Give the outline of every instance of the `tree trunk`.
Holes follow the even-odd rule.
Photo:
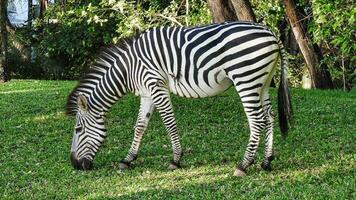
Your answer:
[[[63,10],[65,10],[66,0],[59,0],[60,2],[60,4]]]
[[[288,21],[291,27],[301,52],[307,65],[311,80],[311,88],[321,88],[325,89],[333,86],[325,83],[330,81],[324,81],[328,77],[325,75],[325,71],[318,70],[319,61],[317,53],[315,51],[311,42],[304,31],[297,16],[295,9],[295,5],[293,0],[284,0]]]
[[[252,10],[250,2],[247,0],[208,0],[208,5],[211,12],[213,16],[213,19],[214,23],[218,23],[226,21],[256,21],[255,16]]]
[[[321,63],[319,68],[317,70],[316,79],[317,77],[318,84],[317,88],[326,89],[333,89],[334,87],[332,80],[331,75],[326,64]],[[318,45],[314,45],[313,48],[318,58],[318,60],[322,60],[323,59],[323,55],[321,50],[319,46]]]
[[[28,16],[27,21],[27,25],[29,28],[30,29],[32,25],[33,11],[33,4],[31,3],[34,3],[30,0],[28,0],[28,14],[27,12]]]
[[[48,6],[48,0],[40,0],[40,13],[39,18],[42,19],[44,15],[44,13],[46,10]]]
[[[219,23],[227,21],[237,21],[238,19],[231,6],[230,4],[229,6],[229,0],[228,1],[224,0],[208,0],[208,5],[213,17],[213,22],[215,23]]]
[[[5,0],[0,0],[0,82],[5,82],[9,80],[8,66],[7,53],[7,31],[6,27],[7,13],[7,1]]]
[[[239,21],[249,21],[256,22],[256,18],[251,7],[249,0],[230,0],[232,4],[235,11],[235,13]]]

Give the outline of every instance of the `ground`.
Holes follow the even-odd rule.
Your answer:
[[[242,158],[248,139],[248,125],[239,100],[235,91],[231,89],[219,96],[205,99],[188,99],[173,97],[174,108],[184,153],[182,169],[171,171],[166,168],[171,158],[171,146],[159,116],[155,114],[144,137],[139,156],[134,168],[128,171],[119,171],[118,166],[119,162],[126,154],[130,146],[133,135],[133,127],[138,110],[139,99],[131,95],[125,97],[113,107],[107,118],[108,137],[95,159],[93,171],[78,171],[73,169],[69,160],[70,143],[75,119],[64,115],[64,107],[67,96],[76,83],[72,81],[13,80],[8,83],[0,85],[0,199],[166,199],[356,199],[356,124],[356,91],[349,92],[291,89],[294,112],[294,124],[286,139],[281,138],[277,120],[275,126],[275,144],[276,158],[273,163],[273,172],[265,172],[260,167],[263,152],[261,147],[255,165],[249,168],[247,177],[242,178],[232,177],[237,162]],[[272,100],[276,109],[276,89],[271,89]]]

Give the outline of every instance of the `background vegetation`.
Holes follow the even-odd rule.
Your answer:
[[[64,8],[60,3],[49,6],[45,13],[44,17],[35,21],[35,30],[42,30],[36,34],[36,40],[34,44],[38,55],[41,60],[56,59],[62,66],[58,66],[56,71],[51,71],[53,67],[44,65],[46,74],[55,78],[64,78],[68,79],[77,78],[84,69],[90,65],[102,47],[119,42],[121,38],[131,37],[140,32],[152,27],[163,26],[188,26],[211,23],[211,18],[205,1],[192,0],[189,9],[189,15],[186,15],[184,5],[179,1],[142,1],[138,3],[131,1],[112,0],[92,1],[85,0],[81,1],[76,1],[67,1]]]
[[[356,82],[356,31],[356,8],[352,0],[337,0],[333,1],[321,0],[312,0],[313,9],[309,15],[313,15],[313,20],[310,20],[308,24],[308,31],[312,37],[314,43],[319,44],[321,48],[323,57],[322,63],[326,63],[335,83],[340,83],[343,78],[347,80]]]
[[[85,0],[76,1],[68,0],[50,4],[42,17],[35,19],[31,27],[16,33],[18,40],[26,46],[34,47],[36,58],[32,64],[24,64],[20,58],[19,52],[12,51],[12,61],[10,66],[13,77],[26,78],[24,77],[52,79],[76,79],[82,73],[83,68],[88,68],[102,46],[118,43],[121,38],[130,37],[139,32],[155,26],[189,26],[212,23],[212,19],[207,2],[198,0],[189,0],[187,5],[186,0],[155,0],[151,1],[145,0],[128,1],[120,0],[97,0],[93,1]],[[355,26],[356,10],[352,0],[296,0],[296,9],[303,27],[312,41],[320,50],[321,59],[320,64],[325,66],[330,73],[335,87],[341,87],[345,84],[346,88],[350,89],[355,81],[356,74],[355,55],[356,49]],[[293,86],[301,86],[303,74],[306,70],[290,29],[286,20],[284,7],[280,0],[251,0],[252,8],[256,16],[257,22],[263,23],[270,27],[284,40],[291,57],[291,70],[290,79]]]
[[[248,139],[248,124],[236,92],[232,89],[217,97],[201,99],[172,98],[184,153],[183,168],[172,172],[167,169],[171,156],[171,146],[160,117],[155,113],[143,139],[139,156],[134,169],[122,172],[118,168],[118,163],[127,154],[133,135],[133,127],[138,110],[139,98],[132,96],[127,96],[114,106],[109,114],[107,123],[108,137],[94,161],[94,171],[75,171],[70,164],[69,155],[74,119],[65,116],[63,107],[66,97],[75,84],[75,81],[13,81],[0,85],[0,145],[2,153],[0,155],[0,199],[190,199],[205,199],[209,197],[219,199],[356,199],[356,189],[355,177],[356,161],[355,152],[356,90],[350,92],[292,89],[292,99],[295,110],[295,121],[287,139],[283,140],[276,125],[275,136],[276,159],[273,163],[274,170],[268,173],[262,170],[259,165],[263,156],[263,144],[259,150],[257,163],[249,168],[248,176],[241,179],[232,176],[237,162],[242,158]],[[271,90],[272,101],[276,109],[276,90]]]

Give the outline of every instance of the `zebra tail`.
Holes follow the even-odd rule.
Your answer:
[[[287,79],[288,61],[287,54],[281,41],[279,41],[280,54],[281,58],[281,69],[280,82],[278,92],[278,105],[279,123],[282,136],[285,137],[287,136],[289,126],[291,123],[292,117],[293,111],[292,113],[292,108],[290,96]]]

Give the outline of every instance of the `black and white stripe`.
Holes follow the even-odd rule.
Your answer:
[[[170,97],[170,93],[189,98],[200,98],[217,95],[232,86],[236,88],[244,107],[248,119],[250,130],[250,138],[244,157],[240,163],[238,168],[243,171],[253,162],[259,141],[260,135],[266,128],[266,141],[265,158],[262,165],[264,169],[269,169],[273,154],[273,115],[268,93],[269,86],[277,67],[280,55],[282,56],[281,91],[282,103],[280,113],[287,121],[282,121],[286,124],[291,114],[289,97],[285,79],[286,62],[284,48],[272,32],[264,26],[247,22],[231,22],[190,28],[178,27],[164,27],[150,29],[131,40],[125,41],[119,45],[111,47],[103,52],[92,69],[72,92],[69,96],[67,106],[68,113],[77,113],[77,122],[85,120],[84,126],[89,128],[83,134],[90,136],[95,128],[95,119],[103,119],[110,108],[119,98],[128,93],[132,93],[141,96],[141,105],[135,128],[134,140],[128,154],[122,162],[128,164],[136,158],[142,136],[154,109],[157,108],[162,118],[170,137],[173,148],[173,165],[178,166],[182,153],[181,146],[179,142],[174,114]],[[102,142],[90,142],[91,137],[87,140],[77,140],[75,152],[77,157],[86,156],[83,152],[94,152],[88,157],[92,160],[95,153]],[[78,96],[81,92],[87,100],[88,111],[85,115],[81,115],[81,110],[78,106]],[[94,120],[86,120],[93,116]]]

